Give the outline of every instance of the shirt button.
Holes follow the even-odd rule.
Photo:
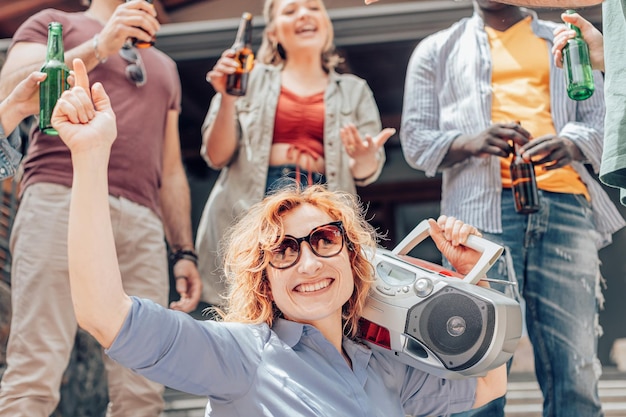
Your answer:
[[[4,174],[6,173],[6,169],[3,167],[1,167],[0,170],[0,174]]]

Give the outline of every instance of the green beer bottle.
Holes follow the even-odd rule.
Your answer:
[[[595,89],[590,58],[588,45],[583,38],[579,28],[569,23],[566,23],[567,27],[576,32],[576,36],[568,41],[567,45],[563,49],[563,64],[566,76],[567,90],[567,94],[571,99],[580,101],[591,97]],[[565,13],[572,14],[576,12],[573,10],[567,10]]]
[[[40,99],[39,128],[45,133],[49,135],[58,135],[58,133],[51,125],[51,119],[52,113],[58,99],[65,90],[70,89],[67,80],[70,71],[64,61],[64,50],[62,36],[62,24],[54,21],[48,24],[48,40],[46,61],[40,70],[48,75],[40,85]]]

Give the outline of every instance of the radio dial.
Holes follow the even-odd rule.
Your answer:
[[[434,288],[434,284],[430,278],[424,277],[419,277],[414,284],[414,288],[417,295],[422,298],[428,297],[432,292]]]

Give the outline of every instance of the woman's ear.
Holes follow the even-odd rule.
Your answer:
[[[270,44],[275,49],[278,42],[276,36],[275,32],[272,30],[268,31],[266,31],[266,35],[268,40]]]

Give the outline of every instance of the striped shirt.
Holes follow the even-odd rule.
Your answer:
[[[488,233],[502,233],[500,196],[502,191],[500,164],[498,156],[472,157],[445,169],[440,167],[453,141],[460,135],[476,135],[491,126],[491,58],[489,42],[482,19],[475,13],[471,18],[462,19],[449,28],[427,37],[417,46],[410,59],[407,71],[400,138],[405,157],[409,165],[432,177],[442,171],[442,191],[441,212],[458,218]],[[565,77],[562,71],[554,66],[552,56],[548,54],[550,69],[551,113],[558,136],[567,137],[576,144],[595,173],[599,170],[603,144],[603,122],[605,113],[602,75],[595,72],[596,91],[590,99],[579,102],[568,99],[566,92]],[[615,206],[599,184],[581,162],[575,161],[571,164],[588,188],[591,198],[595,226],[598,233],[598,248],[611,243],[613,233],[626,224]],[[533,18],[531,28],[537,36],[546,40],[551,48],[556,23],[539,20],[534,12],[527,10]]]

